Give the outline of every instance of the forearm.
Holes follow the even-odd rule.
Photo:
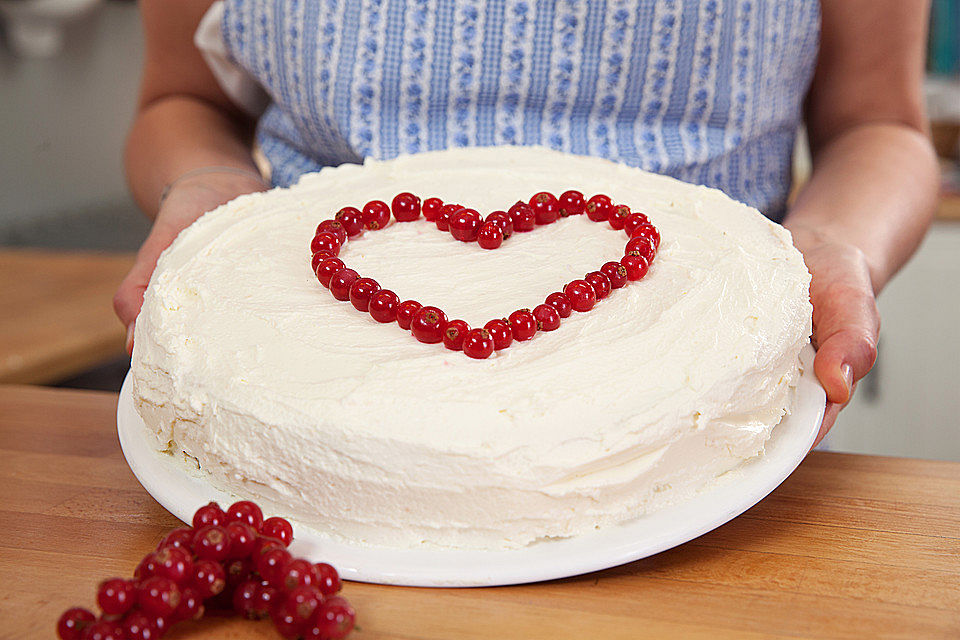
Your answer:
[[[935,155],[928,140],[914,128],[894,123],[879,122],[856,126],[837,136],[815,154],[812,176],[799,194],[784,223],[794,234],[799,246],[819,240],[853,245],[863,252],[869,268],[872,286],[877,293],[915,251],[930,223],[937,197],[938,171]]]
[[[190,96],[172,96],[160,99],[143,107],[137,115],[127,140],[125,164],[129,185],[137,203],[151,218],[156,216],[161,194],[174,180],[190,171],[211,166],[232,167],[249,175],[223,173],[203,180],[200,175],[191,186],[207,188],[210,192],[206,195],[212,207],[224,200],[264,186],[255,176],[259,174],[251,156],[250,136],[245,127],[214,106]]]

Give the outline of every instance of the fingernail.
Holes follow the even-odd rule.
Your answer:
[[[125,346],[125,348],[128,354],[132,353],[133,342],[134,332],[134,324],[130,324],[127,328]]]
[[[852,366],[845,363],[841,367],[841,371],[847,387],[847,402],[852,397],[854,380]]]

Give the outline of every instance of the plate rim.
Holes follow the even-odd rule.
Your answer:
[[[826,401],[825,393],[813,371],[814,349],[808,344],[801,352],[802,371],[797,386],[797,402],[793,414],[785,416],[766,443],[766,453],[721,476],[714,484],[679,504],[670,505],[630,521],[570,538],[542,542],[518,549],[488,550],[428,548],[418,549],[391,549],[338,541],[290,518],[298,534],[291,548],[297,554],[332,563],[346,580],[393,585],[428,587],[471,587],[519,584],[570,577],[625,564],[659,553],[694,539],[722,525],[751,508],[778,487],[806,457],[820,429]],[[151,447],[144,436],[148,429],[135,409],[132,394],[132,376],[128,370],[118,398],[117,427],[121,449],[130,469],[145,490],[166,509],[188,524],[195,508],[212,499],[225,504],[244,497],[221,489]],[[655,535],[657,523],[669,523],[672,518],[685,524],[664,527]]]

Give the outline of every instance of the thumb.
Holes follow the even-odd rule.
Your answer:
[[[138,252],[133,266],[120,283],[113,299],[113,306],[116,314],[127,329],[126,351],[132,353],[134,324],[142,306],[145,292],[160,255],[176,236],[179,230],[155,225]]]
[[[879,328],[879,317],[872,292],[851,288],[815,302],[814,333],[818,348],[814,363],[814,370],[825,390],[829,401],[843,406],[851,399],[855,383],[869,372],[877,358],[877,340]]]

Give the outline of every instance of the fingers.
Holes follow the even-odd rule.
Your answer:
[[[836,403],[828,402],[824,411],[823,419],[817,436],[811,448],[812,449],[819,445],[819,444],[834,424],[842,407],[842,405]]]
[[[877,357],[877,340],[879,329],[879,317],[872,291],[860,287],[839,285],[827,287],[814,300],[814,333],[818,349],[814,364],[814,370],[825,390],[829,401],[842,406],[850,401],[855,383],[871,369]]]
[[[134,265],[121,282],[113,298],[113,305],[116,315],[127,328],[126,351],[132,354],[134,324],[142,306],[145,292],[160,255],[177,235],[177,230],[158,225],[153,229],[137,254]]]

